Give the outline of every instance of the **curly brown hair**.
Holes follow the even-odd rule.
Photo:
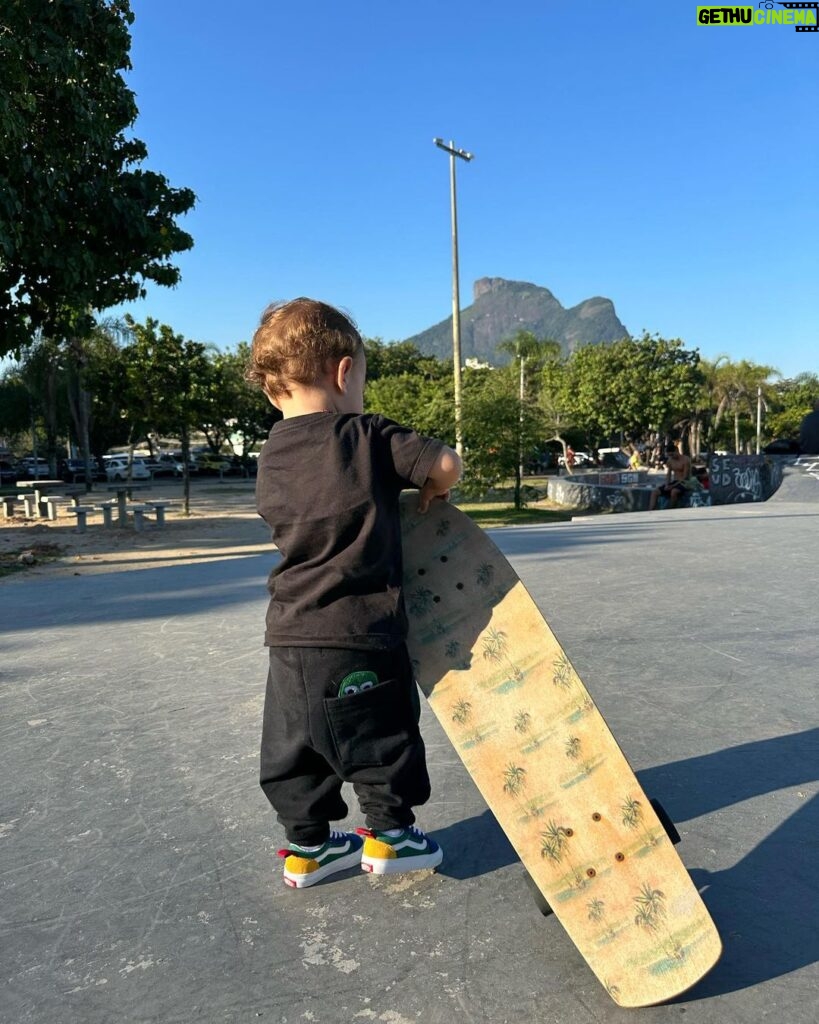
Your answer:
[[[273,303],[265,309],[252,340],[250,362],[245,376],[248,380],[259,385],[273,399],[290,393],[291,384],[313,385],[330,366],[345,356],[354,357],[363,347],[362,339],[352,318],[334,307],[314,299],[300,297],[290,301]]]

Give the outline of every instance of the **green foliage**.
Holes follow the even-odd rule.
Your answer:
[[[452,380],[430,379],[422,375],[405,372],[394,376],[383,376],[367,383],[365,394],[365,407],[367,411],[379,412],[397,422],[411,426],[422,434],[438,437],[450,445],[454,444],[454,401]]]
[[[768,436],[772,438],[798,438],[801,421],[814,408],[814,404],[819,397],[819,375],[805,372],[794,378],[785,379],[775,383],[770,390],[768,399],[769,411],[765,421]]]
[[[121,75],[131,67],[129,26],[134,19],[127,0],[16,0],[4,3],[0,15],[0,347],[0,353],[22,349],[37,328],[53,339],[87,334],[93,327],[89,314],[145,295],[145,281],[174,286],[180,273],[170,261],[174,254],[192,247],[192,238],[178,227],[175,219],[192,208],[196,196],[188,189],[173,189],[162,175],[139,166],[148,154],[145,145],[130,132],[138,114],[134,96]]]
[[[202,398],[199,411],[201,416],[196,425],[205,435],[212,451],[219,452],[227,438],[238,434],[242,441],[243,455],[247,455],[256,443],[267,436],[273,423],[280,415],[269,402],[260,388],[244,379],[250,356],[249,346],[242,341],[235,352],[209,352],[210,373],[200,383]]]
[[[385,343],[379,339],[364,338],[364,345],[367,361],[367,380],[372,383],[383,378],[405,375],[421,376],[431,379],[441,379],[452,374],[452,366],[432,356],[424,356],[413,343],[407,342]]]
[[[19,375],[8,373],[0,382],[0,435],[10,436],[21,434],[31,427],[31,409],[29,392]]]
[[[464,375],[463,413],[464,418],[465,477],[459,489],[468,497],[479,497],[509,478],[516,478],[515,507],[519,509],[523,505],[518,467],[535,453],[542,438],[542,428],[536,404],[528,400],[520,404],[518,368],[512,367],[483,370],[467,370]]]
[[[703,378],[698,368],[699,354],[695,351],[687,351],[680,340],[667,340],[646,334],[640,340],[627,338],[617,342],[583,347],[571,354],[562,373],[548,380],[557,404],[567,418],[573,421],[598,443],[619,433],[640,436],[648,431],[667,432],[680,420],[688,416],[695,407]]]

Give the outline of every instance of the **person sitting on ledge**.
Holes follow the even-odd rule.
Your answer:
[[[660,496],[667,497],[672,508],[676,507],[683,495],[690,489],[691,467],[691,461],[689,457],[680,452],[673,443],[666,446],[667,463],[666,480],[664,484],[652,491],[649,500],[649,510],[655,510]]]

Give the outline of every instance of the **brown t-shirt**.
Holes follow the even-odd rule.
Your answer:
[[[380,415],[316,413],[286,419],[275,424],[259,456],[256,496],[258,511],[270,527],[283,559],[269,577],[270,600],[266,620],[265,643],[269,646],[327,646],[357,649],[391,649],[405,640],[407,625],[401,586],[402,566],[398,496],[403,488],[422,486],[441,450],[443,443],[423,436]]]

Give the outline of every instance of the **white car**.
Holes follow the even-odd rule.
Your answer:
[[[129,461],[128,456],[104,456],[104,464],[108,481],[113,482],[126,481],[129,476]],[[130,479],[135,480],[151,480],[151,473],[141,458],[134,458],[131,466]]]
[[[593,456],[589,453],[584,451],[576,451],[574,454],[574,467],[589,466],[595,465]],[[565,466],[565,459],[562,455],[558,457],[558,464],[561,466]]]

